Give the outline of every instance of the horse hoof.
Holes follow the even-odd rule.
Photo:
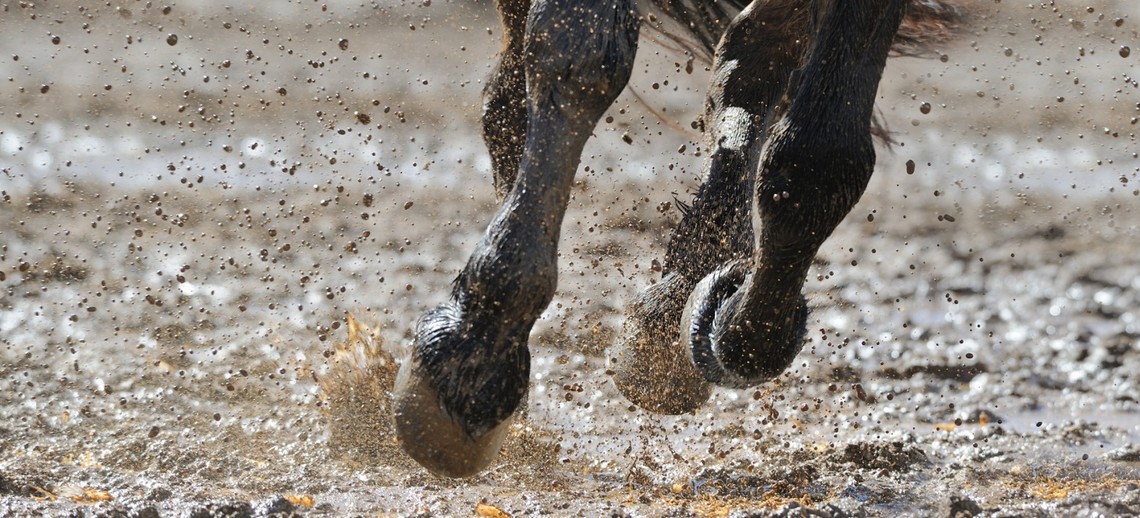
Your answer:
[[[438,389],[432,384],[432,379],[409,358],[401,366],[398,372],[394,392],[394,411],[395,427],[400,446],[406,453],[427,470],[436,475],[455,478],[472,476],[480,472],[497,459],[502,445],[513,417],[509,417],[476,437],[470,434],[446,412],[441,404]]]
[[[747,298],[758,296],[751,285],[753,272],[748,261],[737,260],[725,264],[704,278],[693,288],[682,314],[682,349],[688,351],[694,367],[707,382],[720,386],[739,389],[750,388],[774,379],[788,368],[802,347],[808,312],[806,301],[799,295],[772,300],[762,299],[760,304]],[[752,303],[752,309],[746,309],[744,305]]]
[[[669,274],[659,283],[649,288],[631,307],[618,342],[607,353],[615,384],[624,397],[643,409],[654,413],[675,415],[695,411],[711,396],[712,387],[693,366],[686,351],[679,344],[678,324],[688,288],[688,282],[678,274]]]
[[[743,388],[750,386],[747,381],[739,380],[723,366],[716,352],[716,346],[728,319],[737,312],[743,293],[742,286],[748,277],[744,261],[735,261],[724,265],[701,280],[693,289],[682,312],[681,332],[682,338],[682,349],[689,351],[693,365],[708,382],[719,385]]]
[[[495,332],[493,320],[473,321],[456,304],[444,304],[426,313],[417,324],[411,355],[401,365],[395,382],[393,405],[397,436],[404,451],[431,472],[447,477],[463,477],[476,474],[496,459],[511,421],[527,395],[530,359],[525,340],[530,324],[515,326],[512,333]]]

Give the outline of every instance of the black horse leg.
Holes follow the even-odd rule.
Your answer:
[[[701,187],[670,237],[662,281],[648,289],[631,305],[623,333],[609,354],[615,384],[626,397],[643,408],[656,412],[674,414],[692,411],[707,399],[712,388],[694,367],[685,348],[681,348],[679,328],[685,303],[696,283],[728,261],[752,257],[753,239],[751,209],[754,178],[767,129],[785,92],[791,72],[801,63],[810,16],[802,0],[757,0],[733,20],[717,48],[705,109],[710,154]]]
[[[482,134],[491,159],[496,196],[501,201],[507,196],[514,184],[524,149],[527,125],[525,68],[523,58],[526,30],[526,20],[530,5],[530,0],[497,0],[496,5],[503,27],[503,45],[498,62],[483,91]]]
[[[858,201],[872,174],[875,158],[870,129],[874,99],[890,46],[905,11],[906,0],[845,0],[828,2],[816,43],[792,91],[794,97],[784,116],[771,127],[761,158],[753,206],[759,219],[752,260],[729,263],[700,282],[689,299],[682,324],[682,334],[699,371],[712,383],[741,388],[763,383],[784,372],[802,346],[808,309],[801,292],[811,261],[821,245]]]
[[[553,297],[557,278],[557,250],[560,228],[582,149],[600,117],[625,86],[633,67],[639,25],[631,0],[533,0],[528,15],[523,53],[526,82],[526,138],[515,183],[453,286],[450,300],[422,317],[416,329],[411,358],[400,366],[394,394],[396,430],[404,450],[429,470],[445,476],[467,476],[478,472],[495,459],[513,414],[526,396],[529,374],[528,336],[534,323]]]

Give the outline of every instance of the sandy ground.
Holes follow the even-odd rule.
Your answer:
[[[1063,6],[991,5],[968,35],[938,58],[891,63],[880,106],[900,145],[880,152],[880,169],[867,195],[818,256],[806,289],[812,309],[808,344],[785,378],[755,391],[720,390],[698,414],[661,418],[631,407],[610,384],[603,353],[618,331],[625,304],[655,280],[676,203],[694,188],[703,148],[691,130],[704,78],[683,72],[685,56],[647,39],[632,90],[618,101],[586,153],[564,228],[559,294],[532,334],[533,374],[529,406],[497,465],[479,476],[459,481],[432,477],[398,452],[384,418],[385,366],[360,366],[403,351],[418,314],[440,302],[494,209],[486,158],[476,132],[481,81],[491,66],[498,24],[486,7],[436,2],[399,4],[283,3],[242,10],[207,1],[160,5],[122,1],[87,7],[0,3],[0,370],[0,515],[182,516],[265,515],[619,515],[656,516],[1137,515],[1140,507],[1140,219],[1134,118],[1140,115],[1133,73],[1140,11],[1126,1]]]

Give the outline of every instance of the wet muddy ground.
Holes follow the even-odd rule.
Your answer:
[[[402,356],[417,315],[441,301],[494,208],[487,163],[477,135],[478,91],[490,64],[498,23],[485,8],[434,2],[374,6],[342,2],[286,4],[245,11],[205,2],[164,6],[119,1],[88,8],[7,4],[0,25],[4,45],[0,97],[0,515],[168,516],[363,515],[927,516],[1140,515],[1140,215],[1132,118],[1139,115],[1132,72],[1138,12],[1124,1],[1073,7],[995,6],[945,57],[892,63],[880,105],[900,144],[880,151],[880,168],[870,190],[818,256],[805,290],[813,309],[805,348],[787,376],[755,391],[719,390],[699,414],[662,418],[630,406],[609,383],[604,352],[618,331],[626,303],[657,279],[667,234],[699,171],[702,147],[692,129],[703,80],[684,72],[685,55],[647,39],[633,90],[619,101],[587,150],[565,225],[558,295],[531,337],[534,366],[529,404],[499,463],[483,474],[461,481],[432,477],[398,452],[383,407],[391,355]]]

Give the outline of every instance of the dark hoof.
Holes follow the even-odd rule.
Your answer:
[[[433,385],[431,377],[424,374],[412,359],[407,359],[399,370],[395,386],[394,399],[395,428],[401,448],[418,463],[433,474],[448,477],[467,477],[477,474],[497,459],[512,418],[508,418],[478,437],[473,437],[443,409],[437,389]]]
[[[618,342],[608,351],[610,369],[614,371],[613,380],[622,395],[641,408],[655,413],[676,415],[694,411],[707,401],[713,389],[694,368],[687,351],[679,343],[678,325],[685,298],[690,286],[679,274],[669,274],[659,283],[649,288],[631,307]]]
[[[706,381],[717,385],[741,388],[752,386],[745,380],[740,380],[722,366],[714,349],[716,340],[726,326],[726,320],[738,311],[743,293],[742,287],[747,278],[748,269],[744,261],[733,261],[714,271],[699,282],[691,292],[682,313],[681,330],[683,349],[690,351],[692,362]]]
[[[693,289],[683,310],[681,328],[684,349],[689,351],[693,364],[706,381],[715,385],[740,389],[752,387],[771,380],[783,372],[792,362],[802,346],[808,310],[804,298],[798,295],[790,300],[772,300],[750,301],[763,309],[757,313],[745,309],[749,296],[757,297],[747,289],[764,289],[751,286],[753,272],[749,261],[737,260],[725,264],[701,280]]]
[[[455,305],[445,304],[426,314],[417,326],[411,357],[402,363],[397,375],[393,396],[393,404],[396,432],[403,450],[432,473],[450,477],[463,477],[476,474],[496,459],[511,421],[527,393],[530,357],[525,340],[530,325],[508,326],[507,332],[500,332],[503,322],[476,323]]]

